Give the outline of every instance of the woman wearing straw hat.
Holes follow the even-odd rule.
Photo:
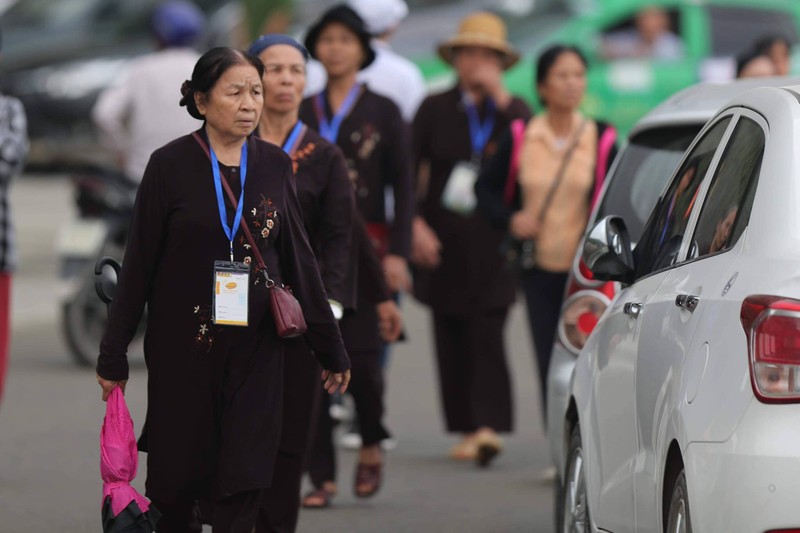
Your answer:
[[[519,55],[506,40],[506,28],[501,19],[491,13],[477,12],[463,19],[457,33],[438,47],[439,55],[456,69],[458,84],[449,91],[428,97],[422,104],[413,124],[413,142],[418,180],[418,215],[414,221],[412,260],[416,266],[414,292],[417,298],[432,309],[441,394],[448,431],[461,434],[463,439],[451,449],[450,456],[458,460],[474,460],[484,467],[501,451],[502,443],[497,433],[512,431],[511,385],[506,362],[503,332],[507,312],[515,297],[515,281],[504,270],[504,261],[498,251],[504,236],[475,211],[474,185],[480,164],[496,150],[496,140],[515,118],[530,118],[530,111],[524,102],[510,94],[503,85],[502,73],[518,61]]]

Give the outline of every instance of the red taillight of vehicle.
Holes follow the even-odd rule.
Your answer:
[[[569,296],[562,307],[559,323],[559,339],[565,347],[575,354],[579,353],[586,341],[610,303],[609,298],[602,292],[594,290],[583,290]]]
[[[766,531],[765,533],[800,533],[800,528],[790,528],[786,529],[775,529]]]
[[[749,297],[743,302],[741,310],[741,321],[747,337],[751,380],[754,393],[763,403],[777,403],[800,402],[800,301],[775,296],[758,295]]]
[[[594,279],[593,274],[581,257],[578,261],[578,270],[583,277],[587,280],[593,281]]]

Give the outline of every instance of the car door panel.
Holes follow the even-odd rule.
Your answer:
[[[598,495],[596,519],[599,526],[614,531],[629,531],[633,529],[634,495],[633,468],[637,447],[634,392],[634,377],[640,318],[647,308],[649,295],[655,292],[667,273],[661,273],[646,278],[623,290],[591,337],[586,348],[596,354],[593,371],[594,377],[591,414],[590,421],[593,438],[586,451],[591,455],[589,463],[597,466],[597,476],[595,480]],[[642,311],[636,319],[630,308],[632,304],[641,305]]]
[[[747,222],[763,155],[766,123],[749,111],[741,110],[727,135],[719,145],[694,204],[678,258],[677,264],[652,296],[643,315],[636,360],[636,406],[638,453],[635,467],[636,531],[658,531],[666,455],[671,442],[682,430],[681,412],[689,403],[684,385],[686,368],[705,370],[713,345],[710,337],[705,331],[695,340],[698,328],[707,313],[713,317],[720,309],[728,280],[733,279]]]

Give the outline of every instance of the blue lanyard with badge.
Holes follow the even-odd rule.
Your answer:
[[[335,113],[329,122],[324,111],[326,106],[324,92],[318,93],[314,99],[314,107],[319,126],[319,133],[323,138],[332,143],[336,144],[340,128],[343,121],[352,110],[360,93],[361,93],[362,85],[357,83],[351,88],[346,97],[339,110]]]
[[[477,107],[466,94],[462,101],[467,114],[471,143],[472,157],[470,161],[458,161],[451,172],[442,194],[442,205],[453,212],[464,215],[470,215],[475,209],[477,201],[474,191],[474,187],[478,177],[482,155],[494,129],[496,117],[496,106],[493,100],[487,98],[486,105],[486,116],[482,122],[479,117]]]
[[[227,211],[223,195],[221,177],[217,158],[209,143],[209,152],[221,224],[229,243],[230,257],[229,261],[218,260],[214,262],[214,278],[212,310],[213,310],[212,320],[216,325],[243,326],[248,326],[248,305],[250,268],[246,263],[234,261],[233,240],[240,226],[243,212],[244,198],[244,191],[247,169],[247,141],[245,141],[241,151],[240,172],[241,191],[233,222],[233,227],[228,226]]]

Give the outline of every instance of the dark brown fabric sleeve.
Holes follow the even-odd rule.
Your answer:
[[[387,131],[387,144],[391,147],[384,162],[385,175],[388,179],[387,184],[392,186],[394,194],[394,219],[391,229],[389,247],[390,253],[406,258],[410,256],[411,238],[411,226],[414,213],[414,183],[410,155],[410,132],[397,107],[393,105],[387,107],[386,119]]]
[[[510,124],[513,120],[522,119],[527,123],[533,115],[528,105],[522,100],[520,98],[514,97],[505,110],[501,112],[501,115],[504,119],[506,125]]]
[[[412,123],[412,159],[414,182],[414,198],[417,208],[418,214],[422,214],[420,208],[427,195],[428,182],[420,179],[420,169],[424,162],[430,161],[430,155],[428,151],[430,144],[425,137],[429,130],[429,119],[432,115],[430,108],[431,99],[427,98],[420,106]]]
[[[336,372],[340,372],[350,368],[350,362],[344,347],[338,326],[329,305],[327,295],[322,282],[316,260],[303,225],[301,208],[296,193],[290,160],[286,159],[286,164],[282,172],[276,168],[276,174],[281,174],[283,182],[283,200],[284,208],[282,230],[278,237],[278,252],[284,283],[290,286],[293,293],[300,303],[308,328],[304,338],[324,368]]]
[[[321,195],[319,221],[320,219],[319,240],[322,244],[319,258],[324,267],[320,274],[329,297],[347,307],[353,305],[347,290],[347,270],[349,266],[353,216],[355,209],[352,186],[347,175],[347,166],[343,155],[337,147],[330,146],[331,154],[329,161],[327,184]]]
[[[105,333],[101,342],[96,371],[99,376],[107,380],[120,381],[128,379],[128,365],[127,354],[128,346],[135,334],[151,292],[153,280],[163,246],[168,208],[168,197],[165,180],[161,174],[157,151],[150,159],[137,193],[128,242]]]

